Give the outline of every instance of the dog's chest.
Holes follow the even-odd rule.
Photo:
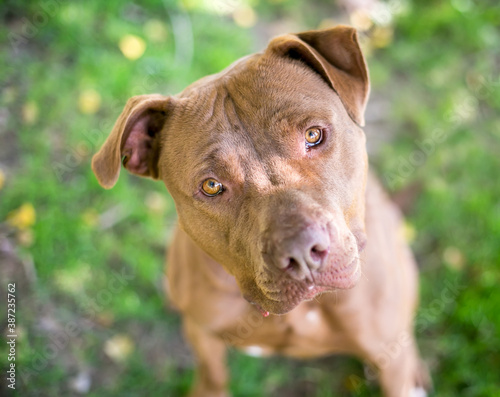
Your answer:
[[[314,302],[305,302],[288,314],[281,316],[272,315],[267,318],[262,317],[258,311],[251,308],[241,316],[237,318],[235,322],[220,332],[222,339],[229,345],[235,346],[247,354],[254,356],[264,356],[277,354],[300,358],[315,357],[342,351],[342,347],[345,342],[342,338],[341,332],[329,323],[319,304]]]

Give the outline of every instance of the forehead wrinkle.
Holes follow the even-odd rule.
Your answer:
[[[194,153],[196,159],[194,163],[195,168],[203,167],[204,163],[212,163],[220,157],[218,150],[224,145],[225,135],[228,129],[228,119],[224,110],[227,96],[227,91],[221,86],[205,88],[192,91],[189,97],[181,99],[186,102],[182,108],[182,113],[177,116],[177,124],[183,125],[185,128],[194,130],[190,136],[194,137],[199,144],[195,145],[187,138],[184,145],[190,148],[197,147],[199,152]]]
[[[274,175],[275,185],[279,185],[285,182],[291,185],[297,185],[302,182],[303,178],[302,173],[296,168],[291,161],[284,159],[280,156],[274,156],[269,159]]]
[[[255,187],[259,191],[264,191],[273,185],[273,176],[275,172],[268,159],[273,153],[283,156],[284,145],[285,141],[283,136],[274,130],[270,131],[266,129],[266,120],[270,117],[274,117],[274,113],[268,109],[264,111],[266,101],[263,101],[264,105],[259,108],[255,104],[248,100],[248,96],[245,92],[252,87],[246,87],[242,90],[238,90],[233,83],[228,86],[228,95],[231,100],[231,109],[240,126],[240,130],[238,136],[240,152],[244,161],[244,168],[247,187]],[[251,114],[255,115],[254,116],[249,120]]]
[[[220,150],[221,154],[219,167],[228,179],[236,183],[243,183],[245,179],[246,175],[244,168],[244,163],[242,154],[234,144],[236,142],[232,142],[232,139],[227,139],[229,140],[225,141]]]
[[[206,176],[211,173],[213,177],[222,177],[227,180],[238,182],[242,182],[245,178],[245,172],[242,165],[242,154],[229,134],[226,133],[218,135],[219,139],[214,140],[195,163],[193,168],[197,170],[196,177]]]
[[[207,140],[204,145],[200,145],[203,149],[197,153],[196,159],[193,163],[193,168],[196,170],[205,169],[209,168],[208,165],[212,164],[218,161],[220,153],[220,139],[215,139],[215,137],[211,137],[213,138]]]
[[[265,191],[271,184],[264,162],[260,161],[256,156],[257,152],[245,135],[232,135],[233,139],[229,139],[219,152],[220,156],[220,161],[219,166],[222,171],[226,173],[226,177],[244,190],[253,189],[260,191]]]
[[[253,133],[248,133],[247,129],[256,127],[250,123],[249,128],[244,121],[246,118],[246,113],[250,111],[246,106],[253,106],[240,91],[231,91],[231,84],[226,84],[227,94],[225,105],[225,110],[231,125],[233,128],[235,148],[240,161],[238,162],[241,171],[240,178],[240,182],[244,181],[246,186],[250,185],[254,185],[259,189],[263,190],[270,185],[269,177],[262,156],[257,147],[256,138]]]
[[[215,132],[224,130],[223,126],[227,120],[224,110],[224,103],[227,96],[227,92],[222,85],[213,85],[209,87],[204,87],[198,90],[193,90],[189,96],[180,99],[182,106],[179,106],[182,110],[178,117],[179,120],[187,125],[202,126],[206,131]]]
[[[247,173],[246,186],[247,190],[249,188],[255,189],[259,193],[263,193],[269,190],[272,185],[267,170],[262,164],[258,163],[249,167]]]
[[[298,92],[294,94],[289,88],[290,96],[282,91],[277,98],[272,82],[268,85],[259,83],[260,77],[257,72],[253,80],[258,82],[252,85],[244,84],[239,80],[227,82],[228,95],[232,98],[232,109],[242,126],[248,130],[248,136],[259,159],[261,161],[261,153],[268,153],[271,149],[273,153],[278,153],[285,157],[289,157],[291,153],[296,153],[301,136],[308,127],[329,125],[335,122],[333,108],[325,108],[324,93],[320,99],[317,92],[305,93]],[[324,88],[333,98],[335,95],[328,86]],[[259,100],[252,100],[252,98],[259,98]]]

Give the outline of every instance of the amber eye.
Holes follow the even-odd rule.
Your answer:
[[[313,128],[309,128],[306,132],[305,136],[306,142],[306,144],[308,147],[316,145],[320,143],[322,139],[322,130],[319,128],[315,127]]]
[[[213,178],[209,178],[204,181],[202,185],[202,189],[204,194],[208,196],[215,196],[219,194],[223,191],[223,185],[219,182]]]

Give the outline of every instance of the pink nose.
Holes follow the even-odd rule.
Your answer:
[[[313,272],[320,270],[324,263],[328,253],[330,245],[330,240],[326,231],[314,226],[310,226],[301,230],[297,233],[287,238],[280,241],[275,248],[273,257],[275,265],[280,269],[284,270],[293,278],[297,280],[310,280],[313,276]]]

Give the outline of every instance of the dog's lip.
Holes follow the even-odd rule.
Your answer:
[[[335,278],[348,278],[359,269],[359,257],[355,256],[347,265],[339,269],[335,269],[334,271],[338,276]]]
[[[320,293],[333,291],[339,289],[345,289],[350,288],[352,283],[352,279],[359,270],[359,260],[356,256],[348,265],[339,270],[335,271],[335,275],[333,278],[333,283],[312,285],[308,286],[306,293],[304,295],[303,300],[310,300]]]
[[[253,301],[247,297],[244,298],[259,310],[264,317],[267,317],[270,313],[277,314],[284,314],[292,310],[303,301],[309,301],[315,298],[316,296],[325,292],[331,292],[340,289],[348,289],[352,287],[357,279],[357,275],[360,271],[359,261],[359,257],[354,257],[349,263],[348,265],[335,271],[333,276],[328,284],[317,284],[313,283],[307,286],[298,296],[294,297],[293,301],[288,300],[276,301],[284,305],[284,310],[279,312],[265,310],[261,305]]]
[[[330,286],[315,285],[311,285],[310,287],[309,285],[307,292],[306,292],[301,300],[310,300],[314,299],[317,295],[322,293],[335,290],[335,288]]]

